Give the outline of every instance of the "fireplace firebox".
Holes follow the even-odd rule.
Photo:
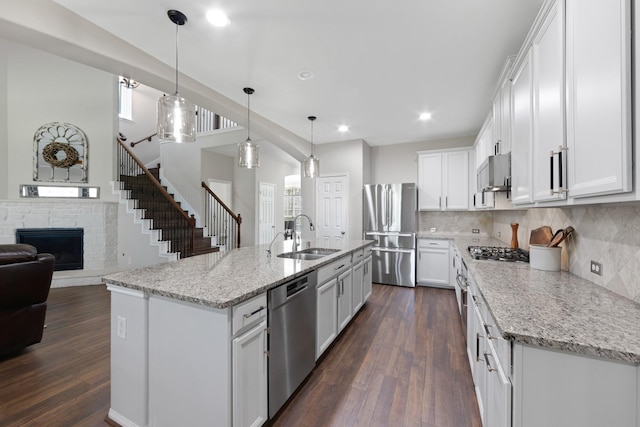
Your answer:
[[[23,243],[31,245],[37,248],[38,253],[50,253],[54,255],[55,259],[55,266],[54,271],[75,270],[83,270],[83,247],[84,228],[27,228],[16,230],[16,243]]]

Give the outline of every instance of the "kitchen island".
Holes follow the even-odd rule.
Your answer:
[[[111,407],[108,417],[123,426],[197,425],[236,426],[253,424],[255,420],[241,421],[243,403],[266,402],[266,341],[267,291],[315,271],[323,271],[334,264],[351,269],[351,259],[356,257],[353,268],[360,268],[372,241],[348,240],[329,245],[324,242],[309,242],[309,246],[336,249],[334,253],[312,260],[280,258],[275,255],[292,251],[292,241],[274,243],[270,257],[266,254],[267,244],[192,257],[177,261],[109,275],[103,279],[111,293]],[[364,295],[362,286],[355,287]],[[242,395],[241,390],[255,395]]]
[[[502,242],[486,236],[435,235],[427,234],[430,239],[439,238],[452,241],[467,269],[468,289],[466,316],[468,355],[484,426],[511,426],[515,427],[549,425],[576,426],[594,426],[611,425],[629,427],[640,427],[640,305],[628,299],[566,271],[554,272],[535,270],[527,263],[474,259],[468,250],[468,246],[508,246]]]

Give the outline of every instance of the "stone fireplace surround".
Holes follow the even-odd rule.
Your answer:
[[[53,277],[52,287],[60,287],[76,285],[100,284],[102,276],[117,269],[118,203],[89,200],[75,200],[59,199],[54,201],[30,200],[0,200],[0,244],[15,243],[17,228],[84,228],[84,270],[56,271]]]

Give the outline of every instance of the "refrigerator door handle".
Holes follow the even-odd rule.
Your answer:
[[[379,247],[372,247],[372,251],[382,252],[401,253],[414,253],[414,249],[391,249]]]
[[[411,237],[415,234],[411,233],[391,232],[377,232],[373,231],[371,232],[365,232],[365,235],[377,236],[381,235],[390,236]]]

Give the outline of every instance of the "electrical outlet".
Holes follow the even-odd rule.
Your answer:
[[[480,229],[474,228],[473,230],[472,228],[472,233],[474,234],[478,234],[480,233]]]
[[[126,335],[127,323],[126,317],[121,316],[117,316],[117,336],[122,339],[126,339]]]
[[[501,239],[501,233],[499,230],[497,234],[499,239],[500,237]]]
[[[595,274],[602,276],[602,264],[594,261],[592,260],[590,264],[590,271]]]

